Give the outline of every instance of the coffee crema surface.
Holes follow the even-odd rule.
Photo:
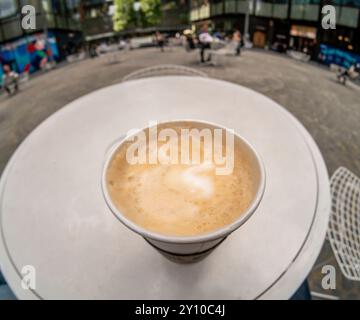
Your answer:
[[[196,164],[158,164],[130,164],[127,159],[126,154],[128,148],[133,142],[127,141],[116,151],[109,164],[106,174],[107,189],[114,205],[122,214],[134,223],[149,231],[169,236],[195,236],[214,231],[232,223],[240,217],[250,205],[254,198],[250,159],[243,153],[239,139],[235,135],[233,151],[231,155],[233,162],[233,169],[231,174],[221,175],[216,174],[216,163],[203,159],[208,147],[203,140],[200,140],[201,162]],[[167,124],[178,133],[185,128],[189,129],[193,128],[204,129],[188,123]],[[224,147],[220,152],[225,157],[225,137],[223,141]],[[166,142],[157,140],[158,149]],[[180,140],[178,152],[181,153]],[[190,142],[190,150],[194,145]],[[211,152],[216,152],[213,147]],[[147,142],[146,148],[150,147]]]

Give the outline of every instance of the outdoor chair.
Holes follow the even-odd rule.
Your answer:
[[[339,82],[345,85],[348,78],[349,79],[355,81],[359,78],[359,73],[356,68],[355,65],[351,65],[349,68],[345,68],[341,66],[334,64],[330,64],[330,70],[335,72],[336,74],[336,76]]]
[[[327,235],[337,261],[344,276],[349,280],[360,281],[360,178],[344,167],[340,167],[335,172],[331,178],[330,189],[331,187],[332,204],[331,213]]]
[[[141,69],[131,73],[125,76],[122,80],[123,82],[125,81],[134,80],[142,78],[152,77],[159,76],[173,76],[171,75],[187,76],[208,77],[206,73],[199,71],[195,69],[183,66],[177,65],[172,65],[157,65]]]
[[[105,61],[106,63],[111,64],[119,63],[121,54],[119,53],[121,52],[118,44],[114,44],[104,47],[102,52],[100,52],[100,57],[102,57]]]
[[[293,50],[287,50],[287,55],[292,58],[299,61],[306,62],[310,61],[311,57],[310,55],[305,53]]]
[[[86,57],[86,56],[85,52],[79,52],[81,53],[77,53],[69,55],[66,57],[66,61],[69,63],[77,62],[85,59]]]
[[[228,42],[222,41],[219,41],[212,43],[210,52],[211,56],[211,64],[215,66],[224,65],[222,66],[226,65],[227,61],[227,57],[231,56],[235,56],[237,43],[236,43],[232,41]]]

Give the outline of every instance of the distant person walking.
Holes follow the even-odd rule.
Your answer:
[[[318,56],[318,48],[316,39],[314,39],[314,40],[310,42],[309,47],[309,53],[312,60],[317,60]]]
[[[2,82],[5,90],[8,94],[10,96],[17,93],[19,89],[18,84],[19,76],[16,72],[12,71],[9,65],[4,65],[3,68],[4,73],[3,76]]]
[[[241,32],[238,30],[236,30],[233,34],[232,40],[235,44],[236,45],[235,50],[236,57],[241,55],[242,39]]]
[[[192,31],[188,29],[184,31],[185,43],[185,47],[186,51],[190,51],[195,49],[196,48],[194,40]]]
[[[155,36],[156,41],[159,48],[160,48],[161,52],[164,52],[164,36],[158,31],[156,31]]]
[[[206,62],[211,60],[211,55],[209,54],[207,59],[205,61],[205,52],[207,49],[211,49],[211,44],[213,40],[213,37],[209,34],[207,25],[204,25],[199,35],[200,55],[200,59],[202,63]]]
[[[89,50],[89,54],[91,58],[93,58],[98,57],[97,46],[97,45],[93,43],[94,44],[90,44]]]
[[[359,77],[360,71],[360,63],[355,62],[347,69],[339,70],[337,74],[337,78],[341,83],[345,85],[348,78],[349,79],[355,79]]]

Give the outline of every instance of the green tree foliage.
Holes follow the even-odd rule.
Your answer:
[[[129,21],[129,15],[130,11],[133,1],[131,0],[115,0],[114,2],[115,8],[114,17],[113,15],[114,29],[115,31],[119,31],[124,29],[127,25]]]
[[[161,0],[139,0],[141,6],[139,11],[137,13],[134,9],[134,3],[137,0],[114,0],[115,8],[115,12],[113,18],[115,31],[120,31],[126,28],[137,27],[141,28],[156,25],[160,23],[161,19]]]

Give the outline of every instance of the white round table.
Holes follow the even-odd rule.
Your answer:
[[[0,267],[8,283],[18,298],[27,299],[226,299],[287,299],[295,292],[310,271],[320,251],[326,232],[330,210],[329,182],[325,164],[317,146],[306,130],[290,113],[268,98],[251,90],[231,83],[207,78],[166,76],[129,81],[99,90],[74,101],[50,117],[34,130],[15,152],[2,175],[0,187]],[[202,119],[232,128],[253,144],[264,161],[267,181],[264,197],[258,209],[248,222],[230,236],[204,260],[193,264],[177,264],[166,259],[139,236],[122,225],[107,208],[101,192],[101,172],[107,150],[116,140],[130,129],[143,127],[151,120],[185,119]],[[31,290],[24,290],[21,285],[22,267],[32,265],[36,272],[36,288]]]

